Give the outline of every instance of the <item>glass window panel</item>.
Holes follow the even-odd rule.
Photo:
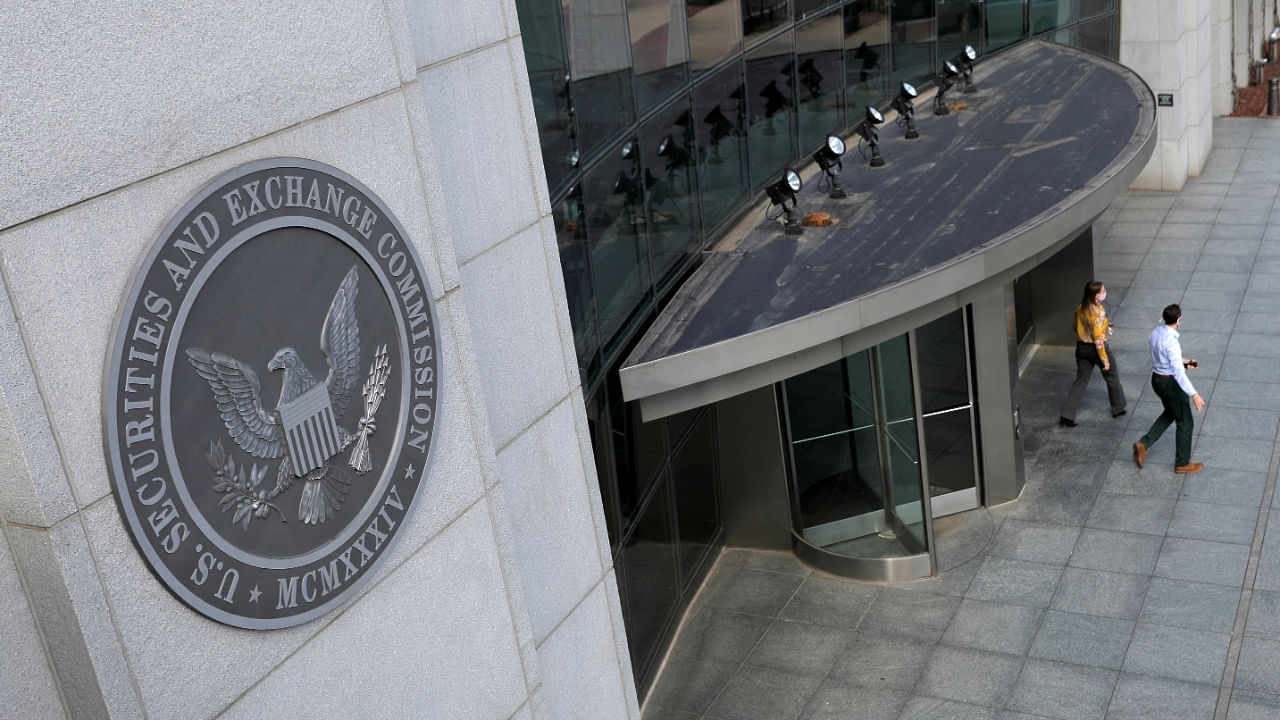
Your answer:
[[[796,31],[797,61],[796,69],[800,108],[798,115],[800,137],[799,141],[802,152],[807,152],[822,146],[827,135],[838,132],[843,124],[842,76],[843,72],[842,43],[842,13],[835,12],[798,27]]]
[[[748,46],[764,38],[774,30],[781,27],[789,21],[789,0],[741,0],[744,43]]]
[[[687,0],[687,27],[691,64],[695,73],[709,69],[730,56],[740,51],[742,46],[742,35],[739,11],[741,6],[737,0]]]
[[[630,648],[633,667],[642,672],[647,670],[656,650],[660,647],[664,629],[674,610],[679,594],[675,541],[669,497],[670,482],[665,481],[638,521],[621,554],[621,561],[626,577],[625,618],[628,644]]]
[[[704,228],[714,228],[728,217],[747,189],[747,169],[745,145],[745,87],[742,80],[741,67],[736,63],[697,85],[694,89],[693,98],[696,135],[698,139],[697,167]]]
[[[791,441],[798,442],[847,431],[853,427],[846,400],[847,392],[843,376],[845,369],[843,361],[837,361],[786,380],[784,384],[790,420]]]
[[[596,154],[606,141],[634,121],[627,23],[623,0],[564,0],[564,15],[570,54],[569,58],[574,112],[577,122],[579,145],[584,156]]]
[[[579,370],[585,373],[599,349],[600,343],[591,281],[586,222],[580,185],[575,185],[556,205],[553,213],[562,271],[577,355]]]
[[[593,453],[602,497],[603,513],[605,518],[611,551],[611,557],[616,559],[621,545],[620,524],[618,518],[618,501],[617,481],[611,460],[610,449],[612,442],[609,421],[609,411],[605,391],[601,389],[588,398],[585,403],[588,428],[593,447]]]
[[[701,417],[704,412],[710,412],[714,406],[705,406],[666,417],[669,441],[674,445],[679,444],[690,429]]]
[[[861,120],[864,107],[871,105],[879,106],[888,94],[886,85],[887,77],[886,68],[890,58],[889,42],[890,26],[887,0],[854,0],[843,7],[846,62],[846,85],[848,93],[848,111],[845,123],[851,125]]]
[[[936,11],[938,42],[937,57],[942,58],[953,58],[959,55],[966,44],[971,45],[976,49],[980,47],[981,5],[974,0],[936,0]]]
[[[1030,12],[1032,33],[1039,35],[1068,25],[1076,21],[1075,9],[1073,0],[1031,0]]]
[[[685,11],[684,0],[626,0],[632,50],[632,61],[635,77],[637,102],[642,109],[654,106],[663,98],[682,88],[687,81],[689,55],[684,23]]]
[[[642,175],[638,149],[634,140],[629,140],[610,149],[602,159],[584,174],[583,189],[591,270],[594,286],[601,340],[613,337],[644,299],[650,287],[650,276],[643,200]]]
[[[1070,27],[1046,34],[1042,37],[1049,41],[1069,46],[1075,46],[1075,27]]]
[[[794,145],[796,114],[794,87],[793,41],[790,34],[784,34],[746,54],[748,133],[751,183],[754,188],[760,188],[776,179],[795,155]]]
[[[839,0],[794,0],[794,11],[796,22],[798,23],[803,20],[818,14],[834,5],[840,5]]]
[[[1076,29],[1076,46],[1116,60],[1115,37],[1115,16],[1111,15],[1079,24]]]
[[[1028,24],[1027,0],[988,0],[984,4],[985,19],[984,26],[986,38],[986,51],[990,52],[1010,45],[1028,37]]]
[[[715,459],[716,455],[714,413],[708,412],[702,415],[691,433],[672,459],[672,471],[675,493],[680,565],[682,584],[687,585],[702,561],[721,523],[717,504]]]
[[[1079,0],[1079,17],[1082,19],[1087,19],[1103,13],[1115,11],[1115,0]]]
[[[569,179],[573,170],[576,144],[568,77],[569,73],[560,3],[556,0],[518,0],[516,4],[524,43],[525,58],[548,186],[553,192]]]
[[[795,443],[792,448],[795,465],[796,490],[803,528],[812,528],[885,509],[884,495],[876,428],[872,426],[838,434]]]
[[[956,310],[917,329],[916,333],[921,409],[925,414],[969,404],[968,361],[962,310]]]
[[[673,268],[679,267],[699,249],[698,238],[697,209],[694,203],[694,174],[696,147],[694,115],[687,96],[658,113],[641,127],[639,136],[644,172],[643,181],[648,202],[648,225],[655,281],[660,284]]]
[[[641,423],[638,403],[623,403],[615,371],[608,381],[609,390],[608,398],[611,440],[610,444],[618,488],[618,504],[625,534],[628,523],[635,520],[635,515],[657,478],[658,472],[666,461],[668,448],[664,421]]]
[[[892,37],[892,75],[890,87],[897,88],[902,81],[918,84],[933,79],[937,71],[934,59],[933,45],[936,38],[935,27],[935,6],[933,0],[907,0],[891,3]]]

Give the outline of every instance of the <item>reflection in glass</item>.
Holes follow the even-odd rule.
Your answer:
[[[1086,22],[1080,23],[1076,29],[1076,46],[1089,51],[1111,58],[1116,60],[1115,25],[1115,16],[1109,16]]]
[[[891,3],[892,39],[892,65],[891,87],[898,87],[901,82],[920,84],[932,79],[936,73],[938,60],[934,58],[935,22],[935,6],[933,0],[909,0]]]
[[[746,53],[748,133],[750,148],[750,176],[753,187],[759,188],[772,181],[796,154],[793,146],[796,118],[793,43],[790,35],[784,34]]]
[[[1078,16],[1082,19],[1087,19],[1103,13],[1113,11],[1115,7],[1115,0],[1079,0],[1079,11]]]
[[[798,23],[808,18],[818,14],[834,5],[840,4],[838,0],[793,0],[795,21]]]
[[[637,516],[637,512],[667,459],[668,446],[664,421],[642,422],[637,403],[623,403],[616,372],[607,381],[610,399],[608,411],[610,416],[610,446],[613,454],[618,486],[618,509],[623,522],[622,533],[626,535]]]
[[[1071,24],[1075,21],[1074,0],[1031,0],[1030,10],[1032,34],[1037,35]]]
[[[1028,16],[1026,0],[988,0],[985,4],[985,13],[984,26],[986,34],[986,52],[990,52],[1010,45],[1028,36]]]
[[[889,46],[890,27],[887,0],[854,0],[843,7],[843,24],[846,65],[847,110],[845,121],[846,125],[855,123],[863,117],[862,107],[880,105],[887,94],[887,65],[890,57]]]
[[[570,51],[571,92],[580,148],[584,158],[601,150],[602,145],[634,121],[627,23],[623,0],[563,0],[566,30]]]
[[[679,594],[676,548],[669,497],[670,489],[669,479],[664,479],[664,485],[655,493],[624,545],[618,563],[626,577],[625,614],[627,636],[633,665],[638,675],[644,676],[661,642],[663,629],[672,613]]]
[[[642,173],[636,141],[632,139],[610,149],[603,159],[584,175],[583,187],[591,265],[601,339],[613,337],[639,306],[649,289],[650,279],[644,209]]]
[[[916,329],[916,337],[921,411],[924,423],[924,436],[931,495],[936,496],[950,492],[976,487],[976,471],[974,451],[973,418],[965,324],[962,310],[958,310]]]
[[[586,226],[581,190],[576,184],[555,207],[554,219],[563,277],[580,372],[587,375],[600,345],[591,279]]]
[[[789,0],[741,0],[744,43],[747,47],[766,36],[773,30],[780,27],[789,21]]]
[[[799,115],[800,147],[806,151],[821,146],[828,134],[838,132],[843,125],[842,108],[842,83],[843,65],[841,49],[843,39],[841,30],[842,13],[834,12],[796,28],[797,74],[800,110]]]
[[[745,90],[739,65],[734,64],[697,85],[694,90],[694,105],[695,131],[698,141],[697,164],[704,227],[710,229],[716,227],[727,218],[747,190],[747,173],[745,143]]]
[[[716,455],[714,413],[709,410],[700,414],[697,424],[672,459],[672,473],[675,493],[681,582],[687,586],[709,548],[719,526],[719,518],[715,480],[715,459]]]
[[[937,34],[937,56],[940,60],[946,58],[954,58],[960,55],[965,45],[972,45],[975,49],[980,46],[981,6],[976,0],[936,0]]]
[[[548,186],[553,193],[570,179],[576,161],[575,132],[570,94],[569,73],[560,3],[556,0],[517,0],[517,11],[522,21],[526,65]]]
[[[637,102],[642,109],[656,105],[662,99],[683,88],[687,80],[689,58],[685,33],[685,11],[684,0],[626,0],[632,52],[632,64],[635,76]]]
[[[655,282],[661,285],[663,280],[673,268],[680,267],[698,247],[694,185],[695,119],[687,97],[663,109],[641,127],[640,136],[645,189],[648,200],[648,224]]]
[[[687,27],[691,64],[695,73],[709,69],[740,50],[742,46],[742,37],[739,11],[740,7],[738,0],[687,0]]]

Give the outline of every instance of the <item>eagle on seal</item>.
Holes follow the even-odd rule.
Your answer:
[[[299,478],[304,483],[297,513],[301,521],[312,526],[329,520],[340,508],[350,479],[329,462],[358,437],[338,424],[348,406],[359,377],[360,339],[355,312],[358,272],[354,265],[348,272],[335,293],[321,331],[320,347],[330,367],[323,381],[314,376],[293,347],[282,347],[267,364],[267,370],[284,372],[281,393],[275,410],[266,411],[261,400],[259,378],[249,366],[231,356],[197,347],[185,350],[192,367],[209,385],[226,429],[238,446],[254,457],[271,460],[281,457],[272,498],[289,489]]]

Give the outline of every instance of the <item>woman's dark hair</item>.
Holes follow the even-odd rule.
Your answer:
[[[1081,302],[1081,307],[1087,307],[1098,303],[1097,296],[1103,289],[1103,282],[1094,280],[1089,282],[1084,286],[1084,290]]]

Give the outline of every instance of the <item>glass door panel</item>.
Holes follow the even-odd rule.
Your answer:
[[[968,332],[963,311],[958,310],[915,330],[924,442],[934,518],[978,506],[974,410],[969,359]]]
[[[884,344],[783,382],[783,393],[791,445],[796,531],[806,550],[831,558],[848,559],[854,576],[881,579],[927,576],[930,571],[927,506],[924,491],[910,350],[906,334]]]

